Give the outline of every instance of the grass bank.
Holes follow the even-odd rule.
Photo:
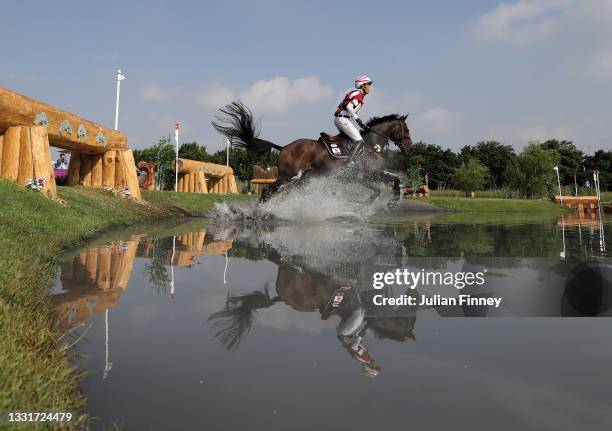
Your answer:
[[[491,213],[528,213],[549,214],[551,215],[572,212],[572,210],[562,208],[549,201],[543,200],[511,199],[477,198],[474,199],[466,198],[443,197],[431,196],[430,202],[442,208],[464,212]]]
[[[74,373],[69,358],[58,342],[54,329],[55,318],[44,295],[54,280],[61,252],[102,231],[130,226],[137,223],[187,215],[200,215],[211,208],[217,200],[246,199],[242,196],[201,195],[165,192],[144,192],[143,197],[150,203],[144,206],[100,190],[66,187],[58,187],[59,196],[66,201],[66,205],[47,199],[34,192],[26,190],[12,182],[0,181],[0,296],[0,401],[0,428],[4,427],[7,413],[17,411],[28,412],[70,412],[79,417],[79,427],[87,420],[83,414],[84,399],[78,388],[78,375]],[[27,425],[28,429],[44,429],[44,425],[35,426]]]

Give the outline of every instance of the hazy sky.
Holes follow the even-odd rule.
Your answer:
[[[237,97],[248,104],[261,120],[262,136],[282,146],[299,137],[316,137],[321,130],[334,131],[332,114],[341,97],[358,74],[368,74],[375,82],[361,116],[408,113],[412,138],[455,149],[487,139],[496,139],[520,149],[529,141],[553,138],[569,139],[588,152],[598,148],[612,149],[612,0],[429,1],[345,2],[313,1],[108,1],[100,2],[28,2],[6,1],[2,7],[0,85],[107,125],[114,124],[115,72],[120,67],[128,79],[122,82],[120,125],[133,148],[143,148],[172,132],[175,120],[182,123],[181,141],[195,140],[213,150],[223,147],[223,139],[209,126],[217,108]]]

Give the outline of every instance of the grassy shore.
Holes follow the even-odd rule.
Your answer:
[[[84,399],[78,388],[78,376],[72,369],[69,358],[58,342],[54,329],[55,318],[48,304],[45,294],[54,280],[61,253],[102,231],[124,227],[142,222],[189,215],[200,215],[211,208],[215,201],[231,199],[246,199],[242,196],[201,195],[165,192],[146,192],[142,195],[149,203],[145,205],[114,196],[109,192],[91,189],[58,187],[59,196],[66,201],[65,205],[45,198],[34,192],[26,190],[12,182],[0,181],[0,305],[0,410],[0,428],[5,427],[6,413],[15,411],[30,412],[70,412],[79,417],[79,428],[87,419],[83,414]],[[44,425],[33,426],[29,424],[28,429],[45,429]]]
[[[461,197],[441,197],[433,196],[428,200],[435,205],[442,208],[464,212],[491,213],[528,213],[547,214],[551,215],[556,214],[560,214],[573,211],[566,208],[564,210],[559,206],[549,201],[543,200],[511,199],[475,198],[473,199]]]

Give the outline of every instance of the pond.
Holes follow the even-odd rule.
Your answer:
[[[127,429],[175,430],[302,430],[443,429],[550,430],[612,429],[611,319],[573,316],[611,316],[612,308],[611,272],[612,220],[592,218],[506,217],[494,221],[459,215],[423,216],[381,219],[370,222],[340,220],[317,223],[235,224],[193,220],[177,225],[164,224],[111,234],[66,257],[51,297],[60,314],[59,330],[68,331],[76,343],[77,363],[87,374],[81,382],[96,429],[106,429],[116,423]],[[398,272],[454,274],[454,286],[423,282],[413,290],[399,279],[373,290],[374,275]],[[425,294],[440,301],[467,296],[483,300],[476,304],[373,305],[373,297],[418,297]],[[457,287],[457,273],[481,273],[485,284]],[[499,306],[486,301],[501,297]]]

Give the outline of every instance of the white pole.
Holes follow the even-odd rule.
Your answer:
[[[115,121],[115,130],[118,130],[119,107],[120,93],[120,84],[121,80],[125,79],[125,75],[120,71],[122,70],[117,70],[117,74],[116,78],[117,82],[116,89],[116,100]]]
[[[108,323],[109,311],[110,310],[106,309],[105,314],[105,366],[103,376],[104,381],[106,379],[108,374],[112,367],[112,363],[109,362],[109,327]]]
[[[575,190],[575,194],[576,198],[578,196],[577,181],[577,173],[574,169],[573,176],[574,174]]]
[[[561,207],[563,207],[563,203],[561,187],[560,182],[559,170],[558,166],[556,166],[553,168],[556,172],[558,181],[559,194],[560,198],[560,203]]]
[[[175,138],[176,144],[175,165],[175,192],[179,191],[178,190],[178,162],[179,142],[179,124],[178,121],[175,125]]]
[[[170,298],[173,299],[175,298],[175,292],[174,287],[175,289],[174,276],[174,262],[176,247],[175,249],[176,236],[173,236],[173,250],[171,260],[171,287]]]
[[[228,260],[227,251],[225,251],[225,261],[224,278],[224,284],[228,283],[227,282],[227,278],[226,276],[228,264]]]
[[[228,138],[226,138],[226,166],[229,166],[229,159],[230,143],[230,139]]]

